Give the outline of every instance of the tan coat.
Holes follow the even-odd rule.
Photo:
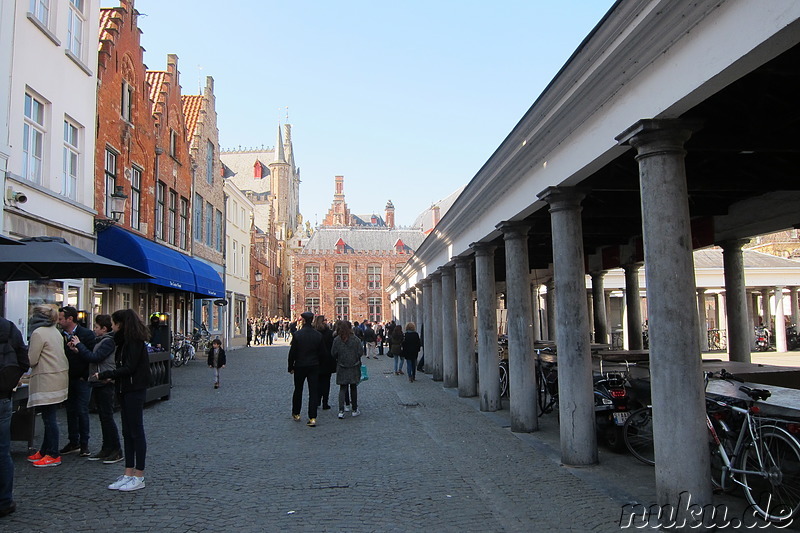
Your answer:
[[[29,385],[28,407],[61,403],[67,399],[69,379],[68,374],[69,365],[64,350],[63,337],[55,326],[36,328],[31,335],[28,352],[31,366],[31,375]]]

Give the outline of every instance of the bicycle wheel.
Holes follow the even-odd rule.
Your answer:
[[[508,365],[508,361],[504,360],[499,363],[500,389],[501,397],[508,397],[509,393],[509,382]]]
[[[750,472],[741,474],[745,496],[751,505],[764,519],[774,522],[786,522],[796,515],[800,506],[800,447],[795,439],[784,429],[774,426],[763,426],[755,440],[747,444],[741,460],[741,469]]]
[[[173,355],[171,359],[171,362],[172,366],[176,368],[181,366],[184,362],[181,356],[181,353],[182,347],[176,350]]]
[[[653,466],[655,463],[654,456],[652,409],[649,407],[643,407],[631,413],[625,422],[623,428],[623,437],[625,445],[630,452],[635,458],[644,463]]]

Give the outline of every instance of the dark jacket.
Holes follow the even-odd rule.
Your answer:
[[[116,351],[116,346],[113,333],[108,333],[96,338],[96,343],[93,349],[89,349],[82,343],[77,344],[78,353],[82,358],[88,362],[89,375],[115,369],[116,365],[114,355]],[[106,383],[98,382],[92,382],[91,385],[103,385]]]
[[[288,358],[288,371],[292,372],[295,367],[304,367],[317,366],[324,360],[325,354],[325,347],[321,333],[313,328],[310,324],[305,324],[303,327],[295,332],[292,337]]]
[[[376,342],[376,336],[375,332],[372,327],[367,326],[367,327],[364,331],[364,333],[363,338],[364,342]]]
[[[337,372],[336,385],[358,384],[361,376],[361,364],[362,346],[358,338],[353,335],[345,342],[341,337],[337,336],[334,340],[332,347],[332,354],[337,363]]]
[[[14,352],[13,357],[13,361],[10,360],[0,359],[0,365],[7,365],[0,369],[0,398],[10,398],[22,375],[30,368],[30,364],[28,356],[28,349],[23,340],[21,333],[14,323],[0,316],[0,343],[7,344],[10,350]],[[0,352],[1,358],[4,352]],[[0,346],[0,351],[4,348]]]
[[[217,363],[216,368],[220,368],[226,364],[226,354],[224,349],[220,346],[219,353],[217,359]],[[213,351],[213,347],[207,350],[208,359],[207,362],[208,366],[214,366],[214,360]]]
[[[115,355],[116,369],[102,372],[97,376],[101,380],[110,378],[115,380],[121,393],[131,392],[146,389],[149,383],[150,375],[148,352],[143,341],[125,342],[124,337],[120,331],[114,337],[116,348]]]
[[[407,331],[404,336],[401,349],[402,356],[406,359],[415,360],[417,357],[421,347],[420,337],[416,331]]]
[[[327,327],[323,330],[320,330],[325,348],[325,357],[321,363],[320,372],[328,374],[329,373],[336,373],[336,362],[331,354],[331,350],[334,339],[332,330]]]
[[[402,333],[397,336],[394,332],[389,338],[389,354],[393,356],[402,356],[402,345],[404,337]]]
[[[87,379],[89,375],[89,361],[87,360],[78,353],[73,352],[67,345],[68,338],[65,334],[64,345],[64,350],[69,362],[69,379]],[[92,351],[96,342],[96,337],[93,331],[87,328],[77,325],[75,331],[69,335],[70,339],[73,335],[78,337],[81,343],[89,350]]]

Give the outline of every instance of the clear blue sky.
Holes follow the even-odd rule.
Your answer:
[[[226,0],[137,0],[146,64],[150,70],[165,70],[167,53],[178,54],[183,94],[198,94],[200,81],[208,75],[214,77],[221,147],[274,146],[279,121],[284,122],[288,105],[296,163],[301,169],[300,209],[306,221],[321,221],[332,201],[334,175],[345,175],[345,197],[353,214],[382,213],[388,198],[395,203],[397,224],[409,225],[423,209],[469,182],[612,4],[613,0],[407,0],[403,1],[361,0]],[[115,0],[102,0],[103,7],[119,5]]]

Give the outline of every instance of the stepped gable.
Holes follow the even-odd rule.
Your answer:
[[[146,73],[146,80],[149,85],[149,97],[151,104],[151,109],[154,116],[162,113],[165,97],[167,90],[164,86],[168,81],[169,73],[165,71],[152,71],[148,70]]]
[[[417,249],[426,236],[417,229],[397,229],[391,230],[387,229],[347,227],[339,227],[335,228],[318,228],[313,234],[304,248],[304,252],[323,251],[336,251],[337,242],[341,239],[345,244],[347,251],[361,252],[372,251],[382,251],[396,253],[396,242],[400,239],[405,246],[406,253],[410,253]]]

